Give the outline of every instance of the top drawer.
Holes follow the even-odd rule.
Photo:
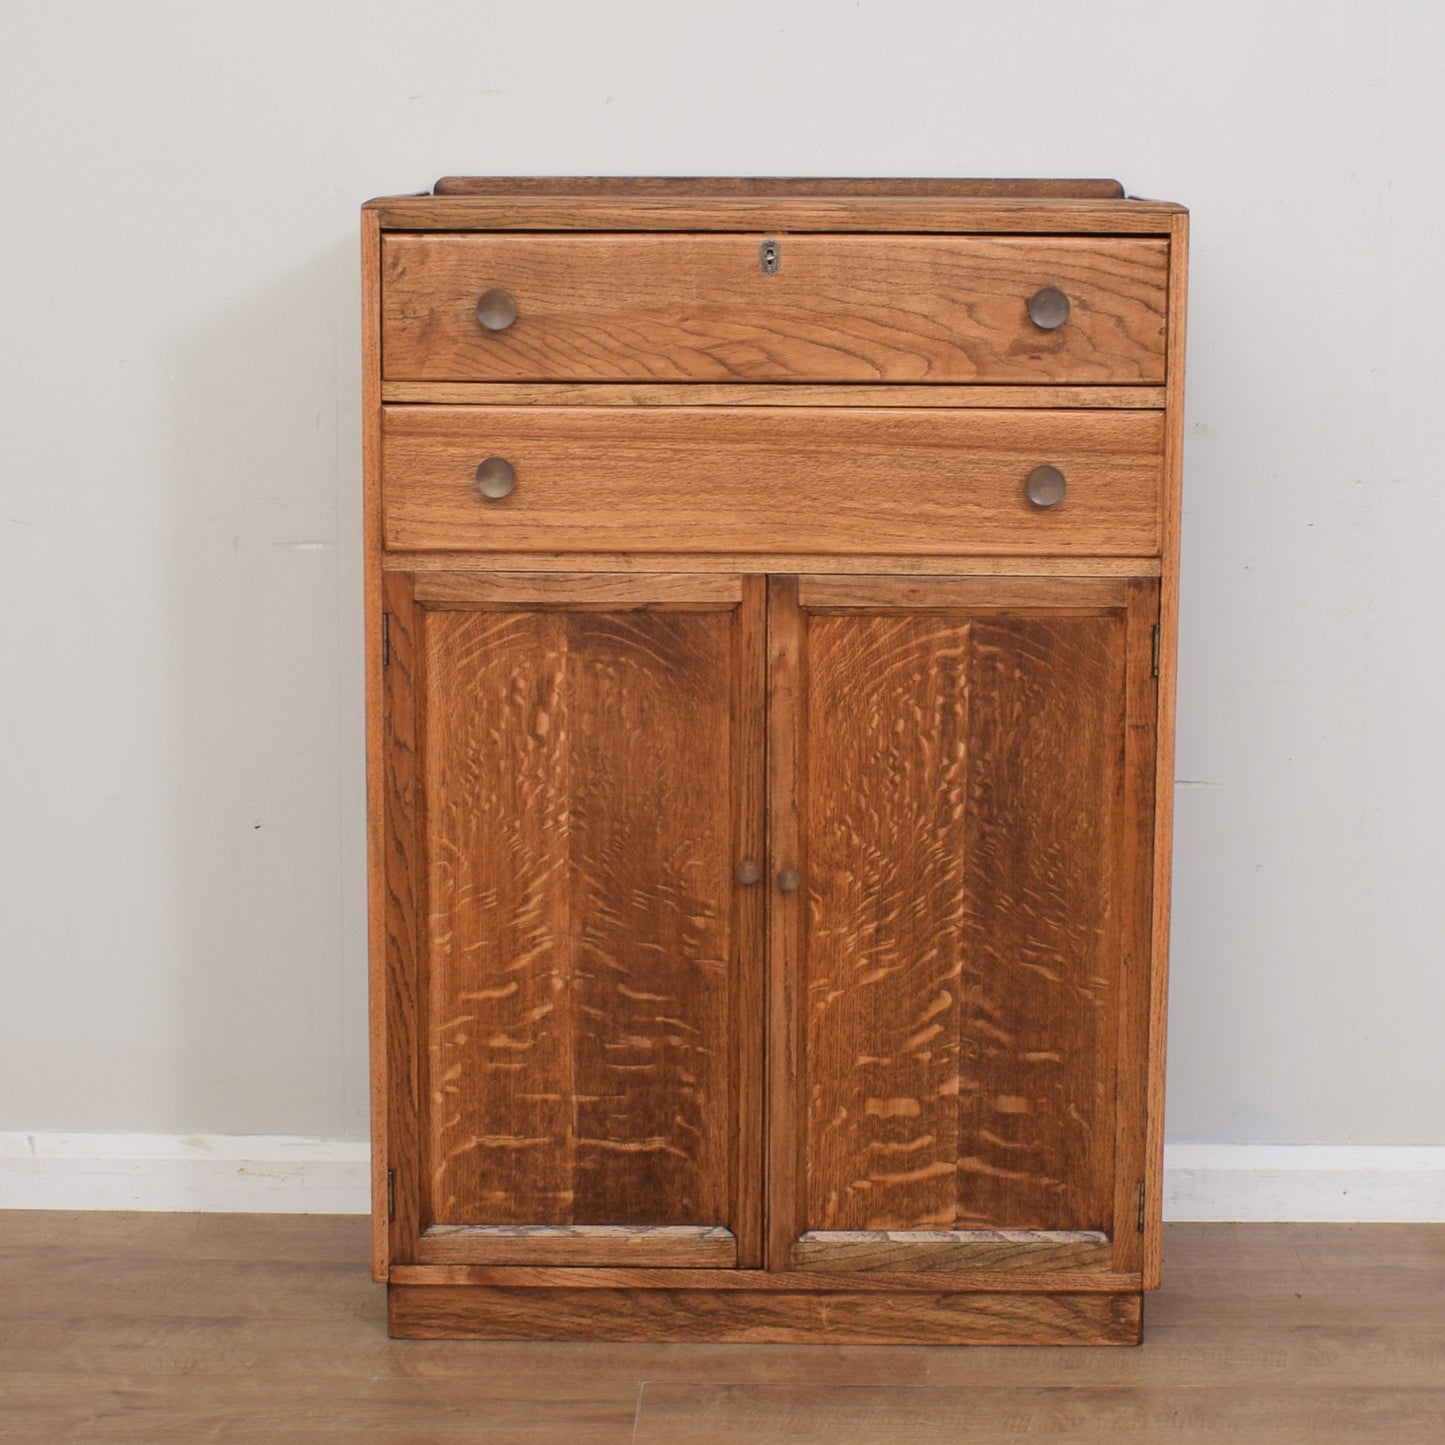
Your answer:
[[[385,380],[724,382],[1155,383],[1164,380],[1167,241],[1128,238],[871,235],[390,234],[383,238],[382,367]],[[494,331],[478,320],[478,300],[487,292],[505,292],[515,307],[515,320]],[[765,241],[777,247],[777,270],[766,271],[760,259]],[[508,305],[497,297],[493,324],[506,323]],[[1030,315],[1031,297],[1051,293]]]

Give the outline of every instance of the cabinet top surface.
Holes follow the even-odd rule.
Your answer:
[[[362,209],[377,212],[381,229],[420,230],[620,229],[665,230],[972,231],[1165,234],[1185,209],[1178,204],[1127,197],[1119,181],[1104,179],[625,177],[442,177],[430,193],[377,198]]]

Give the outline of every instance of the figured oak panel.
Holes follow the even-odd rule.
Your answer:
[[[382,409],[383,531],[387,548],[417,551],[835,553],[1107,555],[1149,557],[1158,551],[1165,419],[1160,411],[929,409],[870,407],[486,407],[391,405]],[[1068,482],[1063,498],[1050,508],[1032,505],[1025,491],[1028,472],[1044,463],[1062,468]],[[503,499],[485,500],[474,482],[478,464],[492,455],[506,459],[515,470],[516,488]]]
[[[877,1268],[888,1257],[888,1232],[928,1232],[933,1255],[964,1267],[981,1231],[1037,1232],[1037,1261],[1081,1260],[1079,1234],[1089,1234],[1090,1263],[1105,1268],[1115,1224],[1114,1145],[1123,910],[1139,905],[1124,889],[1125,607],[1058,605],[1046,580],[1030,608],[1025,583],[1010,579],[989,607],[984,584],[939,582],[930,607],[928,580],[899,581],[894,606],[885,604],[886,579],[870,579],[836,609],[804,607],[798,848],[805,879],[797,1007],[801,1017],[798,1223],[812,1235],[792,1255],[805,1268],[820,1252],[839,1268],[855,1231],[860,1261]],[[894,1249],[900,1267],[920,1240]],[[804,579],[804,597],[829,591]]]
[[[601,586],[570,607],[503,606],[496,578],[480,578],[472,592],[460,574],[424,609],[423,844],[428,870],[423,998],[428,1097],[422,1128],[422,1259],[442,1248],[449,1259],[490,1259],[487,1236],[446,1226],[735,1226],[738,1069],[758,1067],[737,1040],[740,940],[731,867],[747,762],[739,750],[739,607],[712,600],[705,586],[694,603],[638,610],[623,585],[620,608],[611,611]],[[514,1232],[496,1254],[515,1261],[527,1251]],[[542,1228],[535,1262],[543,1262],[560,1235]],[[648,1245],[666,1260],[665,1233]]]
[[[387,235],[382,242],[383,374],[387,380],[628,381],[1148,383],[1164,379],[1167,245],[1158,239],[1068,238],[759,235]],[[1048,287],[1061,289],[1071,301],[1068,319],[1053,330],[1040,329],[1028,317],[1029,298]],[[517,318],[501,332],[488,331],[476,318],[478,297],[499,288],[515,298]],[[760,249],[770,238],[780,251],[775,274],[760,268]]]

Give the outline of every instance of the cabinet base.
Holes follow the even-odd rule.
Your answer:
[[[393,1284],[388,1286],[389,1331],[396,1338],[577,1341],[1010,1345],[1133,1345],[1142,1339],[1142,1296],[1138,1294],[998,1292],[839,1292],[764,1290],[549,1288]]]

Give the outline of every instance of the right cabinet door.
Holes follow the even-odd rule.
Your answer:
[[[1144,1167],[1156,692],[1152,657],[1159,591],[1155,579],[1032,577],[813,577],[773,579],[770,595],[771,948],[769,1262],[773,1269],[1034,1272],[1056,1275],[1136,1273],[1140,1268],[1139,1193]]]

